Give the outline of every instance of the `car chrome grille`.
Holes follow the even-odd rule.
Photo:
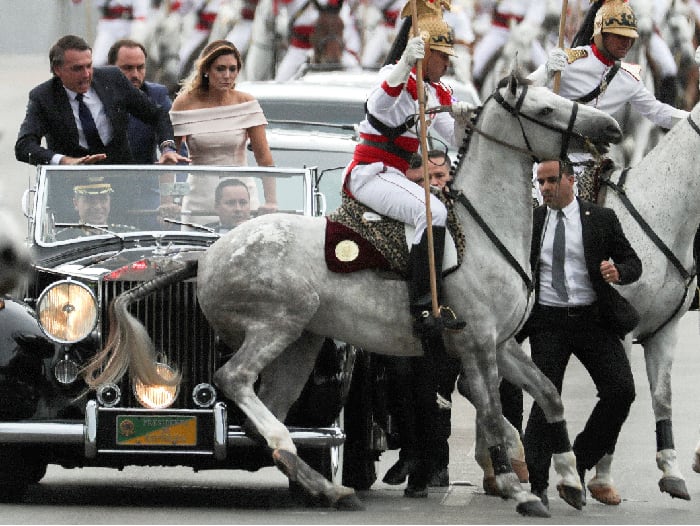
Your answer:
[[[201,382],[212,383],[213,374],[220,362],[215,335],[199,307],[196,295],[196,281],[190,280],[173,284],[150,295],[146,298],[131,305],[129,310],[146,328],[154,343],[156,351],[167,358],[167,362],[182,374],[182,380],[179,397],[174,407],[181,408],[193,408],[191,397],[192,389]],[[104,281],[102,287],[102,318],[103,322],[102,335],[106,340],[109,330],[109,319],[107,309],[112,299],[125,291],[138,286],[142,282],[130,281]],[[127,378],[124,378],[121,387],[125,405],[138,406]]]

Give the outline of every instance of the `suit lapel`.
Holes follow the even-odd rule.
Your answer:
[[[65,123],[65,130],[71,143],[78,145],[79,143],[79,134],[77,125],[68,95],[59,78],[55,76],[54,81],[53,89],[56,102],[55,108],[59,122]]]

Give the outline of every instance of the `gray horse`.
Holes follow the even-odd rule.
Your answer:
[[[370,270],[341,275],[328,270],[324,258],[324,232],[326,219],[272,213],[243,224],[214,243],[199,262],[197,285],[201,308],[224,342],[242,342],[235,355],[214,374],[218,387],[243,410],[256,434],[266,442],[278,467],[311,494],[339,507],[360,507],[352,489],[330,483],[297,457],[295,445],[282,421],[309,376],[324,338],[330,336],[376,353],[391,355],[421,355],[421,348],[411,329],[407,288],[404,282]],[[503,345],[522,326],[534,300],[528,267],[531,235],[531,170],[533,158],[558,158],[568,149],[578,151],[620,140],[620,130],[613,118],[591,107],[579,106],[542,88],[533,88],[513,77],[484,103],[458,166],[453,190],[458,198],[455,211],[467,235],[467,252],[461,267],[445,278],[445,298],[469,323],[463,332],[444,335],[448,351],[461,359],[463,371],[457,387],[473,403],[494,468],[500,493],[517,501],[517,511],[525,515],[550,516],[538,498],[522,488],[506,455],[506,433],[498,393],[499,373],[526,390],[543,406],[557,443],[568,443],[563,407],[555,388],[517,346]],[[155,379],[153,349],[137,322],[127,314],[126,301],[115,301],[113,330],[123,335],[96,357],[96,364],[109,363],[102,375],[88,379],[94,386],[124,373],[124,361],[129,361],[132,376]],[[554,456],[554,465],[560,476],[560,496],[580,510],[582,488],[575,470],[575,459],[570,449]],[[149,293],[146,286],[141,293],[131,290],[131,300]],[[117,344],[141,332],[126,347]],[[498,232],[498,241],[488,236],[485,231]],[[258,393],[253,385],[260,375]]]

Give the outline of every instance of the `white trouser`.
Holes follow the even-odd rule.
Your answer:
[[[649,50],[651,59],[659,73],[659,78],[672,77],[677,76],[678,72],[677,66],[672,53],[666,42],[662,39],[660,35],[656,33],[652,33],[649,44]]]
[[[94,66],[102,66],[107,64],[107,58],[109,49],[117,40],[129,37],[131,32],[132,20],[124,19],[100,19],[97,25],[96,38],[93,46],[92,57]]]
[[[291,79],[297,72],[302,65],[306,62],[308,57],[313,53],[313,49],[305,49],[290,45],[287,50],[284,57],[278,65],[275,77],[275,81],[283,81]]]
[[[253,21],[245,19],[240,19],[231,30],[226,37],[227,40],[233,43],[240,52],[241,56],[245,56],[247,53],[252,33]]]
[[[419,243],[427,226],[425,203],[425,191],[423,187],[407,179],[404,174],[395,168],[377,162],[367,165],[358,165],[351,171],[348,188],[358,201],[371,208],[378,213],[399,221],[413,225],[415,229],[413,244]],[[438,198],[431,194],[430,199],[432,222],[434,226],[445,227],[447,219],[447,211],[445,206]]]

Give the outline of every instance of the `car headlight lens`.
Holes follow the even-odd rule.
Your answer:
[[[134,393],[139,403],[144,407],[150,409],[161,409],[169,407],[174,403],[177,397],[179,389],[179,385],[164,385],[158,384],[148,385],[144,384],[139,380],[134,381]],[[176,374],[175,370],[163,363],[156,363],[157,373],[164,379],[169,380],[175,378]]]
[[[87,337],[95,328],[98,314],[97,301],[91,290],[84,284],[72,281],[60,281],[54,283],[44,290],[38,300],[37,311],[41,328],[47,336],[60,343],[75,343]]]

